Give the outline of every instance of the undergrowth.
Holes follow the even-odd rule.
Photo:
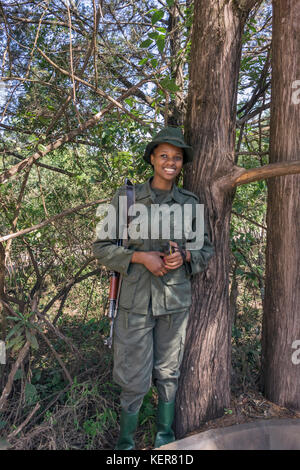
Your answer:
[[[111,350],[102,342],[109,332],[109,321],[103,315],[97,304],[97,292],[95,291],[91,304],[93,308],[86,314],[84,298],[78,289],[72,295],[62,317],[58,321],[56,326],[65,337],[71,340],[74,347],[51,331],[47,331],[47,336],[72,378],[72,385],[68,380],[56,357],[50,354],[48,346],[40,338],[37,350],[32,350],[28,359],[17,372],[7,408],[0,415],[0,447],[8,445],[12,449],[60,450],[85,449],[113,449],[118,436],[120,407],[119,402],[120,388],[114,382],[112,376],[113,359]],[[250,387],[257,388],[259,375],[260,333],[261,311],[260,305],[239,297],[237,316],[233,326],[232,345],[232,393],[238,394]],[[155,433],[155,417],[157,405],[157,390],[152,386],[143,402],[139,417],[139,424],[135,439],[137,449],[152,449]],[[28,422],[24,425],[27,418],[34,410],[38,407]],[[81,299],[85,308],[79,308]],[[10,358],[12,363],[16,358]]]

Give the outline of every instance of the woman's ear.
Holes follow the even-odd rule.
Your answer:
[[[181,178],[182,172],[182,168],[180,172],[176,177],[175,184],[177,186]]]

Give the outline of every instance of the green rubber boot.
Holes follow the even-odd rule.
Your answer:
[[[165,445],[175,440],[175,436],[171,426],[172,426],[174,418],[175,406],[175,400],[171,402],[164,402],[159,400],[158,404],[157,423],[157,432],[154,447],[157,448],[161,446]]]
[[[131,450],[135,449],[134,436],[137,427],[138,421],[138,417],[139,413],[128,413],[122,410],[120,420],[120,432],[118,440],[116,445],[115,450]]]

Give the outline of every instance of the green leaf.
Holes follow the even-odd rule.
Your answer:
[[[167,77],[163,78],[160,83],[163,88],[169,90],[167,91],[175,92],[179,90],[180,89],[173,80]]]
[[[252,32],[256,33],[257,31],[255,27],[251,25],[248,25],[248,27]]]
[[[38,150],[42,152],[46,151],[47,149],[44,145],[40,144],[38,146]]]
[[[11,316],[7,316],[6,318],[14,321],[17,322],[23,320],[20,318]]]
[[[159,34],[158,32],[152,32],[147,35],[152,39],[154,39],[158,38]]]
[[[133,104],[133,100],[130,96],[130,98],[127,98],[123,101],[126,103],[131,107]]]
[[[160,53],[164,53],[163,52],[165,45],[165,36],[161,35],[156,39],[156,44]]]
[[[32,384],[31,383],[27,383],[25,387],[25,400],[27,404],[32,404],[38,401],[38,397],[39,399],[36,387]]]
[[[153,25],[159,21],[164,17],[164,11],[162,10],[156,10],[152,16],[151,19],[152,25]]]
[[[8,342],[6,344],[6,349],[12,348],[16,351],[20,349],[23,346],[24,342],[24,338],[20,335],[17,336]]]
[[[169,8],[171,8],[174,4],[174,0],[167,0],[166,2]]]
[[[145,48],[149,47],[152,43],[153,41],[150,39],[146,39],[148,40],[143,41],[140,45],[141,48]]]
[[[30,143],[34,142],[38,140],[38,137],[35,135],[33,134],[28,137],[28,142]]]
[[[14,380],[18,380],[22,378],[24,375],[23,371],[20,369],[18,369],[14,377]]]
[[[6,341],[7,340],[15,333],[22,328],[23,328],[23,324],[19,323],[13,327],[9,332],[6,337]]]
[[[26,337],[27,339],[30,343],[33,349],[37,350],[39,347],[36,337],[27,329],[26,332]]]
[[[140,61],[138,64],[139,65],[143,65],[148,62],[148,57],[146,58],[144,58],[141,60]]]
[[[38,382],[39,381],[40,381],[42,373],[40,370],[36,370],[34,373],[34,380]]]

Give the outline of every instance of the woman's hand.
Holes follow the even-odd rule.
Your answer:
[[[168,269],[176,269],[180,267],[183,263],[183,259],[181,255],[180,251],[175,251],[175,252],[169,255],[165,255],[164,259],[165,267]],[[186,260],[190,262],[190,252],[186,250]],[[170,241],[170,245],[176,247],[174,248],[178,248],[178,244],[176,242]]]
[[[183,260],[181,255],[179,251],[175,251],[174,253],[167,255],[164,256],[164,262],[167,269],[176,269],[182,265],[183,264]],[[176,242],[170,241],[170,245],[178,248],[178,244]]]
[[[168,272],[168,270],[165,265],[162,259],[165,256],[164,253],[156,251],[151,251],[149,252],[135,252],[132,257],[131,262],[143,264],[146,268],[156,276],[162,276]]]

